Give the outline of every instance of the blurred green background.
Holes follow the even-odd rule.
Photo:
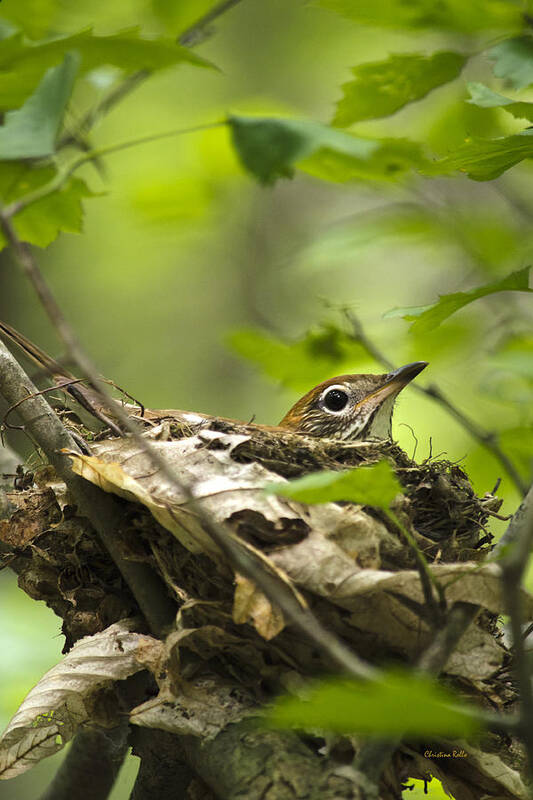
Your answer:
[[[396,365],[423,358],[431,363],[418,382],[436,382],[451,400],[485,427],[500,432],[502,445],[528,480],[533,446],[530,299],[526,294],[502,293],[470,305],[428,335],[411,335],[404,319],[382,317],[391,307],[427,304],[441,294],[480,285],[527,265],[532,241],[531,167],[525,162],[494,182],[479,184],[462,177],[434,179],[412,178],[396,183],[327,183],[302,174],[265,190],[245,175],[231,147],[227,129],[221,128],[135,147],[105,158],[103,175],[88,165],[82,174],[97,195],[87,201],[83,235],[64,234],[38,257],[61,306],[101,371],[150,407],[188,409],[275,424],[302,392],[339,370],[316,374],[297,366],[283,385],[237,354],[229,342],[238,330],[254,328],[275,340],[294,341],[322,325],[346,326],[341,309],[351,307],[372,339]],[[218,65],[218,71],[183,65],[158,72],[131,94],[90,134],[97,146],[218,120],[228,113],[282,114],[328,121],[354,64],[385,58],[393,52],[472,48],[477,41],[463,34],[434,30],[400,31],[360,26],[317,5],[291,0],[244,0],[216,23],[216,33],[195,50]],[[92,25],[99,34],[139,26],[144,34],[178,34],[213,4],[196,0],[124,0],[69,3],[56,0],[3,0],[4,33],[21,24],[29,36],[68,34]],[[63,641],[53,612],[23,596],[9,571],[0,572],[0,727],[4,726],[31,685],[58,659]],[[407,451],[420,460],[438,454],[465,467],[479,495],[491,490],[501,476],[502,513],[513,513],[520,497],[499,463],[442,409],[408,388],[397,404],[393,434]],[[357,125],[358,133],[410,137],[425,142],[434,154],[446,155],[471,135],[504,135],[523,127],[501,111],[467,105],[464,76],[387,119]],[[0,317],[58,357],[60,346],[31,289],[2,253]],[[1,798],[31,800],[57,767],[54,757],[20,778],[0,785]],[[109,88],[118,71],[104,67],[78,86],[70,112],[71,124]],[[354,346],[353,358],[342,371],[384,371]],[[482,55],[468,63],[467,79],[490,81],[489,63]],[[114,791],[113,799],[127,797],[135,765],[133,761]],[[275,374],[279,353],[266,345],[266,360],[273,357]],[[496,521],[491,529],[498,534],[506,525]],[[430,787],[429,798],[442,796]]]

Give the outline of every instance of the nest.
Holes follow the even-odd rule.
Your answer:
[[[389,460],[405,490],[394,503],[395,514],[410,531],[443,587],[447,601],[477,603],[484,609],[450,658],[443,677],[466,697],[487,708],[500,710],[512,706],[516,697],[508,675],[509,657],[495,622],[502,609],[498,570],[494,565],[480,564],[491,545],[487,525],[500,504],[494,496],[476,497],[467,476],[457,464],[431,459],[418,465],[393,443],[339,443],[201,415],[152,413],[146,423],[146,435],[183,483],[191,485],[209,513],[284,574],[325,625],[368,661],[380,665],[413,664],[434,635],[413,551],[399,528],[377,509],[340,502],[309,506],[262,491],[265,484],[325,469],[347,469]],[[89,441],[87,455],[73,457],[74,468],[80,475],[121,498],[123,517],[117,536],[124,557],[152,565],[179,608],[177,627],[168,649],[179,664],[179,678],[197,686],[211,681],[247,696],[247,705],[259,705],[307,676],[322,675],[333,668],[326,655],[290,625],[280,612],[243,576],[235,575],[180,493],[155,471],[148,456],[129,438],[89,437],[86,429],[76,428]],[[133,597],[87,521],[81,517],[63,485],[47,467],[35,475],[35,484],[8,493],[9,506],[0,525],[0,540],[4,561],[17,573],[20,586],[34,599],[43,600],[62,618],[66,652],[82,636],[97,634],[116,621],[139,614]],[[399,752],[383,796],[396,797],[406,777],[438,775],[458,798],[477,798],[472,786],[482,785],[486,796],[515,798],[523,759],[518,747],[491,734],[482,748],[505,753],[489,771],[476,764],[473,747],[465,763],[431,761],[416,744]],[[182,710],[174,696],[175,715],[191,718],[191,709]]]

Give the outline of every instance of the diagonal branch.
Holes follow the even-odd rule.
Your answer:
[[[214,29],[210,27],[213,22],[225,13],[240,3],[242,0],[222,0],[199,19],[179,35],[178,42],[181,46],[188,47],[193,47],[202,43],[214,33]]]
[[[64,481],[83,514],[90,520],[130,588],[152,631],[157,635],[162,635],[174,618],[175,607],[155,573],[146,565],[124,559],[117,541],[116,532],[123,518],[122,507],[118,501],[77,476],[72,471],[69,458],[61,452],[64,448],[80,452],[76,442],[64,427],[55,413],[2,342],[0,340],[0,393],[11,406],[24,400],[19,406],[17,412],[31,436]]]
[[[514,464],[499,445],[497,434],[482,427],[475,420],[464,413],[449,400],[437,385],[433,384],[425,388],[414,382],[411,388],[431,398],[447,411],[470,435],[489,451],[502,466],[522,496],[527,492],[527,485],[523,480]],[[358,317],[350,309],[345,309],[344,314],[351,327],[350,337],[360,344],[372,358],[389,370],[394,370],[394,365],[366,334]]]

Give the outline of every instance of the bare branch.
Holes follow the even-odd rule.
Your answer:
[[[510,621],[510,626],[513,644],[514,666],[522,703],[521,716],[524,740],[528,754],[530,773],[533,773],[533,695],[531,666],[525,647],[525,641],[523,633],[524,624],[531,621],[524,618],[521,596],[521,586],[525,572],[528,566],[533,548],[533,485],[509,524],[508,528],[495,549],[492,558],[498,560],[502,569],[502,585],[505,602]]]
[[[104,800],[108,797],[128,749],[128,724],[126,720],[118,728],[106,729],[94,728],[80,731],[76,736],[51,783],[38,800],[68,800],[79,795],[82,786],[84,800]]]
[[[210,27],[213,22],[229,10],[239,4],[242,0],[222,0],[198,20],[179,35],[178,42],[181,46],[192,47],[202,43],[214,33],[214,28]]]
[[[18,407],[18,413],[28,431],[66,484],[84,516],[89,519],[101,538],[136,599],[153,632],[161,636],[174,617],[175,607],[155,573],[147,565],[123,559],[117,540],[116,533],[123,517],[121,505],[117,500],[72,473],[69,457],[60,451],[66,449],[80,452],[78,446],[49,405],[5,346],[0,340],[0,393],[11,406],[24,400]]]

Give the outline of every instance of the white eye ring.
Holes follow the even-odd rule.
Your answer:
[[[333,385],[324,390],[319,399],[319,405],[322,410],[331,414],[338,414],[344,412],[348,404],[350,395],[347,389],[344,385]]]

